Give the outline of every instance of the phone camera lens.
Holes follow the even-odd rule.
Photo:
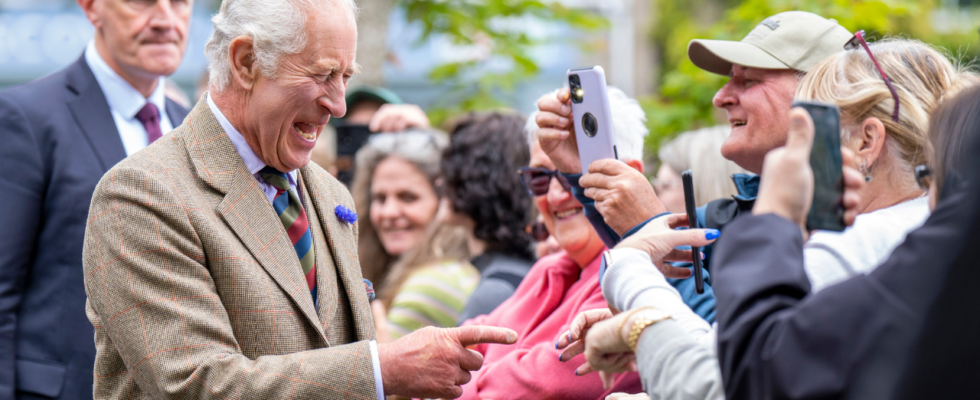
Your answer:
[[[582,90],[581,83],[580,79],[578,75],[571,75],[568,77],[569,83],[570,97],[573,103],[582,103],[584,96],[584,91]]]
[[[592,114],[587,112],[582,119],[582,125],[584,133],[589,137],[594,137],[597,132],[598,124],[596,118]]]

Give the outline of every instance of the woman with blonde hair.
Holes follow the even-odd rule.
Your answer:
[[[931,114],[943,100],[978,82],[977,75],[956,66],[944,55],[930,46],[915,40],[889,39],[869,44],[864,41],[863,32],[858,32],[848,45],[849,50],[833,54],[811,70],[797,87],[797,98],[833,104],[841,109],[841,145],[853,151],[860,172],[865,176],[866,184],[860,192],[861,199],[855,224],[842,232],[817,231],[812,233],[804,248],[806,271],[815,292],[856,274],[871,272],[905,237],[908,232],[920,226],[929,215],[928,199],[916,182],[914,168],[926,162],[929,146],[927,133]]]

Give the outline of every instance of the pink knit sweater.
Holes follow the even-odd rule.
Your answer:
[[[584,355],[580,355],[567,362],[560,362],[558,358],[561,352],[555,348],[556,337],[567,329],[572,319],[581,311],[608,307],[599,286],[598,273],[601,257],[596,257],[582,270],[564,251],[541,259],[533,266],[513,295],[489,314],[466,321],[463,325],[486,325],[512,328],[520,336],[514,345],[483,344],[474,349],[484,355],[484,364],[480,370],[472,372],[472,380],[463,387],[464,393],[459,399],[602,399],[611,392],[637,393],[643,390],[637,373],[619,374],[612,390],[604,390],[596,372],[579,378],[574,373],[575,369],[585,362]]]

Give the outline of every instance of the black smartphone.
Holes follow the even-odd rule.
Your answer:
[[[341,125],[336,127],[337,153],[337,158],[336,165],[338,173],[337,179],[349,187],[352,183],[354,170],[355,168],[354,157],[357,151],[366,144],[368,139],[372,134],[367,125]]]
[[[691,170],[685,170],[682,174],[682,178],[685,201],[686,212],[689,220],[689,229],[698,229],[698,220],[696,212],[696,204],[694,194],[693,178]],[[693,273],[695,280],[695,288],[697,294],[703,294],[704,290],[703,265],[700,256],[700,247],[691,247],[692,255]]]
[[[844,212],[842,201],[844,190],[840,134],[840,113],[838,108],[833,105],[813,102],[794,102],[793,107],[801,107],[808,111],[813,121],[815,130],[812,150],[810,156],[810,163],[814,178],[814,187],[812,204],[806,222],[806,229],[813,230],[843,231],[846,227],[843,220]]]

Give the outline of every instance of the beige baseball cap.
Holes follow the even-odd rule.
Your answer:
[[[834,21],[809,12],[790,11],[777,14],[767,18],[761,22],[741,41],[730,41],[695,39],[690,42],[688,48],[688,56],[697,67],[713,73],[727,76],[733,64],[754,68],[773,69],[789,69],[807,72],[818,63],[832,54],[844,50],[844,46],[854,35]]]

